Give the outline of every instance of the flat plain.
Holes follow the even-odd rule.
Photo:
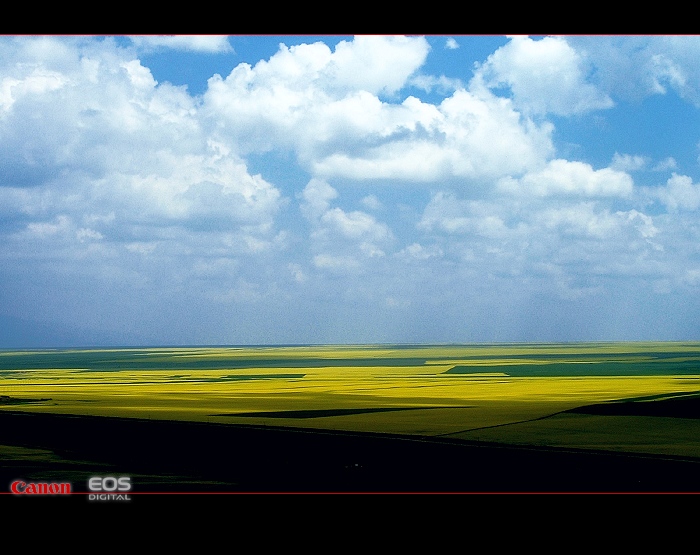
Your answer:
[[[209,429],[291,431],[350,437],[388,438],[434,445],[497,446],[561,453],[614,454],[700,464],[700,342],[660,342],[602,343],[538,344],[296,346],[158,348],[0,351],[0,418],[22,418],[29,437],[38,433],[27,422],[30,415],[63,423],[81,416],[95,422],[172,423],[208,425]],[[0,432],[0,460],[17,468],[24,461],[69,456],[56,441],[33,441],[5,427]],[[382,482],[375,480],[318,484],[307,481],[293,486],[312,489],[383,489]],[[285,490],[285,483],[272,481],[270,487]],[[389,489],[410,488],[411,484],[400,482]],[[87,446],[80,451],[80,458],[90,458]],[[259,481],[244,487],[264,490]],[[226,482],[230,486],[244,483],[238,478]],[[450,482],[440,483],[439,490],[450,489]],[[203,458],[214,456],[199,446]],[[518,483],[511,480],[508,487],[518,489]],[[344,468],[360,463],[345,462]]]

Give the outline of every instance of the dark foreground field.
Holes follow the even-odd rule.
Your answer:
[[[555,492],[700,492],[700,462],[669,457],[650,457],[599,452],[516,447],[380,434],[346,433],[168,421],[1,412],[0,421],[0,451],[0,485],[6,493],[12,480],[72,482],[74,491],[87,492],[87,478],[96,475],[131,475],[134,497],[149,492]]]

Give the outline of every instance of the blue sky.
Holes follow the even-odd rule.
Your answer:
[[[3,37],[0,45],[0,347],[128,345],[473,342],[700,339],[700,37],[685,36],[345,36]]]

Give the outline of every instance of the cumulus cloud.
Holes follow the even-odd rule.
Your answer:
[[[357,36],[352,42],[340,41],[333,51],[324,43],[302,44],[289,47],[281,43],[277,53],[268,60],[262,60],[253,67],[247,64],[239,64],[224,81],[227,90],[264,89],[279,85],[289,93],[304,91],[312,84],[337,97],[341,97],[349,91],[364,91],[371,94],[392,93],[403,87],[407,80],[424,62],[430,47],[423,37],[379,36]]]
[[[414,243],[397,252],[397,256],[409,259],[413,259],[422,261],[434,258],[441,258],[444,254],[443,250],[438,245],[433,245],[425,247],[418,243]]]
[[[340,208],[330,206],[330,200],[337,198],[337,191],[325,182],[317,179],[312,179],[305,188],[302,194],[303,202],[301,206],[302,211],[306,216],[316,227],[316,236],[325,236],[330,233],[336,234],[348,239],[380,242],[390,239],[392,235],[388,227],[380,223],[371,215],[361,211],[346,212]]]
[[[677,169],[678,165],[676,161],[673,157],[668,157],[659,162],[653,167],[653,171],[664,171]]]
[[[379,200],[375,195],[366,195],[361,201],[363,205],[369,209],[374,210],[378,210],[382,208],[382,204]]]
[[[366,213],[359,211],[346,212],[341,209],[336,207],[328,210],[321,216],[321,222],[323,225],[333,229],[345,237],[355,239],[366,238],[373,241],[381,241],[389,238],[391,234],[389,230],[385,225],[377,223],[374,217]]]
[[[373,215],[360,211],[346,211],[338,207],[331,207],[330,202],[338,196],[337,191],[323,180],[311,179],[300,196],[302,201],[300,207],[302,212],[312,225],[312,248],[321,252],[314,257],[314,264],[317,268],[334,269],[341,267],[359,268],[362,259],[386,256],[382,246],[387,245],[392,241],[393,235],[389,227],[385,224],[377,221]]]
[[[453,193],[441,192],[434,195],[426,207],[421,219],[417,225],[419,229],[429,232],[437,231],[453,236],[467,236],[471,238],[469,249],[470,257],[476,248],[481,256],[501,250],[505,247],[509,250],[515,242],[519,242],[528,231],[523,228],[524,222],[523,217],[510,202],[499,203],[491,201],[461,199]],[[412,247],[406,253],[414,256],[426,252]],[[435,248],[431,252],[435,254],[440,251]]]
[[[459,89],[465,88],[463,81],[458,78],[449,78],[444,75],[436,76],[423,74],[419,74],[412,77],[409,81],[410,86],[415,87],[429,93],[435,91],[440,94],[445,95],[450,94]]]
[[[391,37],[358,37],[352,42],[341,42],[333,52],[323,43],[287,47],[282,44],[276,55],[253,66],[240,63],[225,80],[218,76],[211,78],[204,98],[205,110],[213,118],[227,123],[220,140],[235,144],[238,153],[265,152],[275,147],[293,150],[302,165],[320,178],[385,179],[424,181],[453,176],[474,178],[522,172],[552,155],[551,126],[547,122],[537,125],[517,112],[509,101],[495,96],[485,89],[475,92],[459,89],[437,106],[410,96],[398,103],[379,98],[381,93],[395,92],[405,85],[424,61],[428,51],[427,42],[421,38]]]
[[[673,91],[696,106],[700,106],[700,73],[696,61],[700,51],[700,39],[696,36],[600,36],[594,37],[574,36],[567,38],[567,42],[573,47],[593,65],[595,72],[591,79],[599,89],[625,100],[640,100],[648,96],[663,94]]]
[[[621,223],[619,214],[612,214],[607,209],[600,210],[593,202],[585,202],[567,206],[542,210],[535,218],[540,227],[547,230],[555,230],[565,236],[589,237],[601,240],[605,240],[613,236],[619,229]]]
[[[383,37],[362,35],[354,38],[353,42],[341,41],[336,47],[327,71],[327,75],[335,85],[343,88],[358,89],[373,93],[394,93],[403,87],[406,81],[424,62],[430,48],[426,40],[421,37]]]
[[[520,179],[506,178],[501,180],[499,184],[500,189],[504,191],[538,196],[561,195],[594,196],[629,196],[633,189],[633,179],[625,172],[609,168],[595,170],[588,164],[581,162],[556,159],[551,161],[541,170],[532,172],[525,175]]]
[[[60,89],[66,85],[68,80],[65,76],[60,73],[54,71],[36,68],[22,78],[8,77],[4,77],[0,82],[0,107],[4,112],[8,112],[18,98],[34,95],[39,95]]]
[[[318,160],[311,166],[314,172],[325,177],[338,176],[359,179],[398,179],[412,181],[430,181],[448,177],[491,178],[514,173],[518,174],[538,165],[553,152],[551,138],[552,126],[548,124],[536,125],[530,120],[523,120],[508,102],[488,94],[477,95],[460,89],[436,107],[410,97],[402,104],[400,112],[396,106],[383,111],[388,116],[392,110],[406,123],[394,126],[395,131],[377,145],[363,148],[355,155],[342,151],[331,154]],[[376,117],[373,122],[380,122],[382,118]]]
[[[392,93],[404,86],[407,80],[424,62],[430,45],[422,38],[364,36],[349,42],[341,41],[332,52],[323,42],[288,47],[282,44],[278,52],[269,59],[260,61],[254,67],[241,63],[224,79],[217,75],[211,78],[204,98],[205,108],[214,117],[231,123],[226,134],[244,150],[265,150],[278,146],[292,148],[304,159],[315,156],[315,150],[352,146],[352,141],[366,141],[367,134],[390,135],[401,123],[401,110],[386,110],[377,96],[382,93]]]
[[[668,179],[666,186],[658,190],[658,195],[661,201],[672,211],[681,210],[696,210],[700,205],[700,184],[694,184],[692,179],[688,176],[680,175],[673,173],[672,177]]]
[[[338,195],[337,191],[325,181],[315,178],[309,181],[301,194],[302,201],[301,210],[308,219],[314,222],[318,222],[323,215],[329,210],[331,200],[335,199]]]
[[[435,245],[432,254],[460,268],[468,275],[467,268],[478,269],[480,276],[503,276],[509,279],[544,280],[564,298],[577,298],[582,294],[599,294],[603,291],[585,284],[618,276],[643,276],[661,280],[668,277],[666,261],[668,254],[668,223],[636,209],[621,210],[613,208],[612,197],[589,198],[558,196],[551,197],[502,195],[489,200],[474,200],[461,198],[454,192],[440,192],[433,195],[418,224],[418,229],[434,240],[440,238],[440,246]],[[398,253],[403,260],[428,257],[428,253],[418,242]]]
[[[475,79],[494,89],[505,86],[512,90],[514,106],[528,114],[537,115],[553,114],[565,116],[613,107],[613,100],[586,79],[588,70],[585,59],[562,37],[547,37],[537,40],[522,36],[515,36],[505,45],[489,56],[485,63],[476,72]]]
[[[27,231],[31,234],[40,238],[56,235],[60,233],[64,233],[72,227],[72,223],[69,217],[64,215],[60,215],[55,218],[54,222],[33,222],[27,225]]]
[[[47,39],[29,39],[0,45],[12,49],[15,61],[0,84],[0,161],[0,194],[17,208],[13,213],[31,233],[48,235],[72,222],[72,234],[82,243],[101,240],[122,241],[126,227],[130,225],[129,243],[146,242],[173,225],[190,230],[212,227],[265,241],[274,232],[273,221],[284,201],[278,189],[258,175],[250,175],[245,162],[226,146],[207,138],[194,101],[183,88],[157,84],[149,70],[127,49],[119,49],[111,40],[95,43],[48,41],[48,45],[59,45],[52,54],[38,59],[36,50],[46,51]]]
[[[643,169],[648,163],[648,158],[638,155],[620,154],[616,152],[610,165],[610,169],[625,172],[633,171]]]

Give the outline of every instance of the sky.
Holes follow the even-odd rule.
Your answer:
[[[199,36],[0,36],[0,347],[319,344],[326,343],[465,343],[700,339],[700,37],[696,36]]]

